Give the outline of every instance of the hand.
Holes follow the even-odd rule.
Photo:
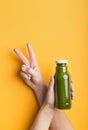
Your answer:
[[[24,56],[22,52],[20,52],[16,47],[14,50],[15,52],[22,61],[24,64],[22,65],[20,74],[25,83],[32,88],[36,95],[40,105],[41,105],[44,99],[47,87],[46,86],[42,76],[36,60],[35,55],[32,48],[30,44],[27,44],[28,52],[30,57],[30,61]]]
[[[54,90],[54,77],[52,76],[50,80],[50,81],[47,93],[46,94],[46,95],[43,105],[44,106],[48,105],[50,108],[54,109],[54,101],[55,103],[54,99],[55,101]],[[75,88],[71,87],[71,99],[74,99],[74,89]],[[73,82],[72,80],[71,83]]]

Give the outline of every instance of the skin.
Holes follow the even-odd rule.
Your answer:
[[[44,99],[46,99],[45,97],[48,90],[48,88],[43,78],[38,65],[36,59],[33,49],[30,44],[27,44],[28,51],[30,58],[30,60],[29,60],[25,57],[21,51],[16,48],[14,50],[15,52],[22,61],[24,64],[22,65],[20,74],[24,82],[30,87],[31,87],[35,94],[39,104],[41,108],[40,107],[40,111],[42,110],[44,111],[46,109],[43,109],[43,106],[45,105],[42,105],[44,101]],[[63,111],[58,109],[58,111],[56,108],[52,107],[53,115],[51,122],[49,125],[50,125],[50,129],[53,130],[73,130],[73,128],[70,122]],[[73,100],[74,96],[74,90],[72,86],[71,88],[71,97]],[[43,123],[43,127],[45,128],[45,126]],[[44,107],[46,108],[48,107]],[[38,112],[40,113],[42,112],[40,112]],[[40,115],[42,114],[38,114]],[[42,116],[38,116],[40,117]],[[34,128],[33,130],[35,130]],[[72,84],[72,81],[71,82]]]
[[[36,60],[34,52],[30,44],[27,44],[28,54],[29,52],[30,61],[23,55],[21,51],[16,48],[14,50],[15,52],[22,61],[24,63],[21,67],[20,75],[25,83],[30,87],[31,87],[34,92],[36,96],[40,106],[41,106],[44,100],[47,89],[47,85],[46,85],[44,80],[42,76]]]
[[[31,130],[40,130],[38,129],[43,130],[48,130],[50,126],[51,122],[53,118],[54,112],[53,113],[54,103],[54,79],[52,76],[51,78],[48,90],[43,104],[40,109],[30,129]]]

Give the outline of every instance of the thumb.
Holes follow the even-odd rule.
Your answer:
[[[35,76],[35,69],[34,71],[31,67],[28,71],[32,76]]]
[[[48,93],[50,93],[50,96],[52,92],[53,94],[54,90],[54,79],[52,75],[50,79],[50,80]]]
[[[53,76],[51,76],[49,86],[48,91],[46,95],[45,102],[45,104],[47,104],[51,106],[54,106],[54,80]]]

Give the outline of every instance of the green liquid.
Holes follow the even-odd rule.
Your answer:
[[[55,104],[56,108],[63,109],[70,109],[71,107],[71,101],[70,86],[70,77],[67,71],[67,67],[66,64],[57,64],[55,78]]]

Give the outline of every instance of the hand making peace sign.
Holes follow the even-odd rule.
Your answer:
[[[30,44],[27,44],[28,51],[30,58],[30,60],[27,59],[21,51],[16,48],[14,50],[15,52],[22,61],[24,64],[22,65],[20,74],[25,83],[33,89],[34,91],[35,92],[40,104],[42,103],[44,97],[43,95],[41,99],[41,94],[44,95],[45,95],[46,87],[46,85],[45,84],[39,68],[37,63],[35,55],[33,49]]]

